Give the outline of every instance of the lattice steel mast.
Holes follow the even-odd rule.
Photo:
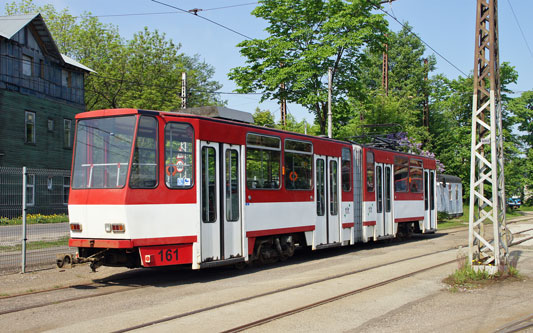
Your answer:
[[[472,122],[470,197],[469,228],[469,258],[471,263],[487,266],[492,264],[496,267],[506,263],[508,254],[505,209],[502,120],[499,71],[498,22],[497,15],[498,11],[497,0],[477,0],[477,15],[476,19],[473,109]],[[490,236],[490,232],[485,232],[484,226],[492,222],[492,229],[493,241],[485,236]]]

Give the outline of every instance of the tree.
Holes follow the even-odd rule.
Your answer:
[[[515,194],[524,195],[525,186],[526,187],[533,190],[533,91],[528,91],[523,93],[520,97],[514,99],[509,102],[508,108],[514,115],[513,119],[518,125],[518,130],[521,131],[519,137],[521,145],[518,154],[519,161],[515,161],[514,165],[518,172],[516,172],[517,183],[519,188],[515,189]],[[506,174],[506,186],[508,177]]]
[[[212,80],[214,68],[199,59],[197,55],[191,57],[179,52],[181,45],[173,42],[157,31],[150,31],[146,28],[133,36],[132,40],[127,41],[120,36],[117,26],[100,22],[97,18],[86,12],[77,17],[72,16],[66,8],[59,13],[50,3],[39,8],[31,0],[25,0],[5,5],[7,15],[40,12],[41,13],[60,51],[95,71],[85,79],[85,98],[87,109],[97,109],[127,107],[167,110],[179,109],[181,102],[181,72],[188,73],[188,106],[221,105],[226,103],[214,92],[222,87],[219,83]]]
[[[431,82],[431,108],[430,121],[431,149],[446,167],[447,173],[461,177],[466,184],[470,178],[470,160],[473,82],[472,76],[465,78],[459,77],[453,81],[441,75],[437,75]],[[515,190],[516,182],[512,179],[518,179],[516,173],[519,169],[515,163],[518,156],[518,143],[513,133],[512,127],[514,123],[512,115],[508,106],[510,99],[505,93],[509,92],[507,86],[511,83],[515,83],[518,77],[516,70],[509,63],[503,62],[500,67],[500,77],[502,96],[502,109],[506,182],[506,190],[508,194]],[[469,196],[469,188],[465,186],[465,196]]]
[[[434,56],[424,57],[425,45],[411,33],[411,27],[405,24],[399,32],[388,31],[386,40],[388,59],[388,93],[382,88],[382,76],[383,52],[378,49],[365,48],[366,62],[363,63],[361,82],[364,88],[364,95],[351,99],[349,108],[352,114],[349,121],[349,132],[343,135],[349,136],[351,130],[352,136],[385,134],[399,131],[408,133],[409,137],[421,142],[429,141],[427,129],[423,125],[423,112],[426,96],[430,91],[430,80],[426,80],[426,76],[435,68],[436,61]],[[394,126],[378,127],[369,127],[367,126],[394,124]]]
[[[261,111],[259,107],[257,107],[253,115],[255,125],[262,126],[270,128],[275,128],[276,124],[274,116],[270,110],[262,110]]]
[[[319,124],[321,133],[325,133],[327,116],[327,86],[328,68],[333,68],[334,92],[334,106],[346,105],[346,99],[360,94],[361,88],[357,78],[361,76],[360,69],[366,55],[362,52],[364,47],[381,47],[387,24],[381,15],[373,14],[372,10],[378,6],[378,0],[305,0],[301,1],[281,0],[262,0],[252,14],[267,21],[269,25],[266,30],[270,36],[264,39],[245,40],[239,44],[241,54],[247,58],[245,66],[233,68],[228,76],[238,84],[240,92],[262,91],[262,101],[272,98],[280,100],[282,99],[302,105],[315,115],[315,120]]]

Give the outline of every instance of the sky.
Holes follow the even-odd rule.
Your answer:
[[[37,5],[52,4],[57,9],[68,8],[71,14],[76,15],[87,12],[97,15],[102,22],[117,25],[122,36],[128,39],[146,26],[152,30],[157,29],[175,42],[181,43],[181,51],[188,55],[198,54],[200,59],[216,68],[213,79],[223,84],[222,92],[233,92],[237,85],[226,77],[231,68],[244,65],[246,59],[240,55],[237,44],[246,38],[241,35],[253,38],[264,38],[268,36],[264,30],[268,23],[250,14],[257,5],[254,0],[159,0],[155,2],[151,0],[64,0],[50,1],[33,0]],[[403,22],[408,22],[419,37],[446,59],[437,55],[437,69],[429,75],[443,74],[452,79],[472,73],[474,68],[475,18],[476,0],[395,0],[391,3],[384,5],[383,9]],[[533,0],[499,0],[498,5],[500,52],[500,62],[506,61],[517,69],[519,76],[518,83],[509,87],[514,91],[521,92],[533,89],[533,54],[531,50],[533,46],[533,21],[529,18],[533,10]],[[266,101],[260,105],[260,95],[247,95],[221,94],[222,98],[227,101],[227,107],[253,113],[257,107],[270,110],[280,119],[279,101]],[[299,121],[306,119],[309,123],[313,123],[313,117],[307,110],[295,104],[288,104],[288,111]],[[179,11],[157,2],[162,2],[185,10],[200,9],[199,15],[232,29],[240,34],[230,31],[199,17]],[[391,30],[398,31],[403,27],[387,15]],[[0,0],[0,13],[4,13],[5,4],[13,1]],[[436,54],[428,46],[426,54]]]

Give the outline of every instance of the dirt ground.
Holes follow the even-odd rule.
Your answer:
[[[488,284],[482,288],[467,290],[450,291],[444,283],[432,285],[432,290],[420,297],[413,297],[413,301],[405,302],[393,310],[376,313],[372,319],[354,326],[340,326],[332,329],[333,331],[366,332],[376,331],[383,332],[418,332],[427,331],[448,332],[452,331],[467,332],[485,332],[496,331],[511,323],[533,315],[533,239],[512,248],[511,256],[518,258],[518,269],[522,279],[510,279],[506,281]],[[80,265],[73,268],[42,270],[24,274],[16,274],[0,276],[0,297],[40,290],[61,288],[90,283],[111,276],[134,274],[135,270],[122,268],[100,267],[96,273],[91,272],[87,265]],[[533,223],[513,227],[518,231],[533,227]],[[428,284],[421,275],[416,283]],[[265,331],[274,328],[266,326]],[[443,272],[442,279],[447,276]],[[532,328],[525,332],[533,332]],[[291,332],[291,327],[285,327]],[[525,233],[519,237],[526,237]]]

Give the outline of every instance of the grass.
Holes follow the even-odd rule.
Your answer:
[[[464,291],[478,288],[507,280],[520,280],[522,279],[516,266],[516,262],[511,264],[504,268],[503,266],[499,269],[497,273],[493,275],[484,270],[476,270],[466,261],[461,261],[458,269],[443,280],[443,282],[449,285],[451,292]]]
[[[25,245],[27,250],[35,250],[63,246],[68,246],[69,235],[64,237],[57,240],[49,241],[39,241],[29,242]],[[0,252],[10,252],[21,251],[22,248],[22,244],[18,244],[11,246],[0,246]]]
[[[26,220],[28,224],[52,223],[69,222],[68,215],[64,214],[54,214],[50,215],[34,214],[28,214]],[[0,217],[0,225],[22,225],[22,217],[12,218]]]
[[[461,227],[468,227],[469,211],[469,206],[464,204],[463,208],[463,212],[464,212],[463,216],[451,218],[446,216],[446,214],[439,213],[438,218],[438,230],[444,230],[452,228]],[[522,217],[524,211],[533,211],[533,206],[522,206],[518,209],[507,209],[506,214],[507,218]]]

